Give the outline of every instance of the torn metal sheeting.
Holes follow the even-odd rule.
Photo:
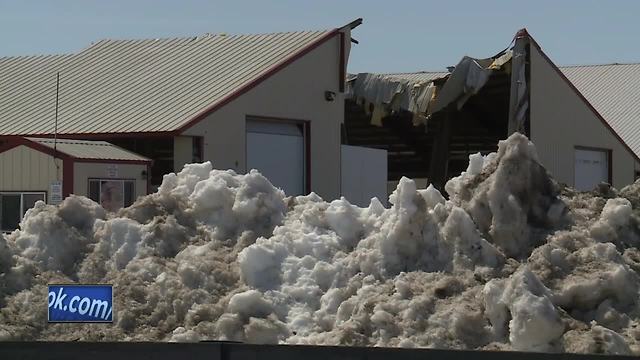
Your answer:
[[[436,88],[432,81],[448,76],[448,73],[390,74],[381,74],[361,73],[351,79],[349,93],[352,98],[364,100],[366,104],[365,109],[368,113],[372,106],[372,124],[380,126],[382,117],[386,116],[389,111],[405,110],[418,114],[427,114],[429,108],[433,103],[433,98]]]
[[[476,59],[465,56],[455,67],[453,71],[442,88],[432,110],[433,114],[445,108],[453,102],[457,102],[457,108],[460,109],[469,97],[476,94],[486,83],[493,70],[490,69],[493,63],[493,59]]]
[[[365,101],[365,109],[368,113],[372,113],[372,124],[381,126],[381,119],[391,111],[405,110],[417,114],[414,118],[414,126],[424,122],[430,115],[448,107],[453,102],[459,110],[469,98],[478,93],[487,82],[494,71],[509,71],[513,52],[509,50],[502,53],[498,58],[477,59],[465,56],[455,67],[451,73],[443,72],[427,72],[400,74],[383,74],[361,73],[349,79],[349,94],[352,98]]]

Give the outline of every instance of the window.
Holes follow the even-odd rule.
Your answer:
[[[135,201],[135,181],[133,180],[96,179],[89,179],[89,198],[98,203],[108,211],[115,212],[121,208],[130,206]]]
[[[37,201],[45,201],[46,197],[46,192],[0,192],[0,230],[4,232],[12,231],[18,228],[19,224],[27,210],[33,207]]]

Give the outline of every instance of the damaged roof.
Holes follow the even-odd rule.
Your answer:
[[[627,64],[613,63],[615,64],[593,65],[561,66],[557,67],[566,78],[604,120],[637,157],[640,157],[640,63],[631,63]],[[410,88],[442,78],[451,74],[446,72],[417,72],[413,73],[367,74],[368,78],[390,81],[401,81],[401,85]],[[354,95],[368,95],[363,89],[359,89],[356,83]],[[390,99],[397,91],[395,87],[385,93],[386,97]],[[370,101],[381,101],[370,96]],[[374,86],[380,86],[383,82],[377,82]],[[351,80],[357,80],[357,76]]]
[[[640,157],[640,63],[633,64],[615,64],[559,67],[561,71],[582,95],[605,120],[636,155]]]
[[[451,68],[452,72],[426,72],[375,74],[371,73],[361,73],[349,77],[349,96],[358,99],[363,99],[374,104],[387,106],[396,109],[407,110],[416,114],[427,115],[440,111],[450,104],[455,102],[459,109],[469,97],[477,93],[487,82],[491,74],[497,71],[503,71],[504,65],[512,59],[512,51],[506,50],[491,58],[479,59],[464,56],[456,66]],[[442,83],[437,92],[435,83]]]
[[[437,79],[442,78],[450,74],[447,72],[439,72],[419,71],[421,72],[407,73],[395,73],[383,74],[383,76],[397,79],[406,80],[412,82],[431,82]]]
[[[311,49],[336,35],[339,30],[289,32],[254,35],[209,35],[186,38],[140,40],[102,40],[76,54],[57,56],[0,57],[0,135],[36,135],[52,134],[55,115],[56,72],[60,71],[58,134],[100,134],[179,131],[204,112],[226,101]]]

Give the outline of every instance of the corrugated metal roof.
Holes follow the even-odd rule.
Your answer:
[[[60,71],[58,130],[60,134],[155,132],[173,131],[186,124],[201,112],[221,101],[243,86],[256,80],[301,51],[331,34],[335,30],[278,33],[255,35],[208,35],[200,37],[150,40],[107,40],[101,41],[74,55],[58,56],[0,58],[0,135],[28,135],[51,134],[53,130],[55,103],[56,71]]]
[[[560,67],[561,71],[600,114],[636,155],[640,157],[640,64],[610,64],[606,65],[574,66]]]
[[[134,161],[152,161],[147,158],[124,149],[104,141],[71,140],[67,139],[57,139],[56,144],[57,151],[68,155],[78,159],[105,160]],[[25,138],[28,140],[48,147],[54,150],[54,139],[48,138]]]
[[[395,73],[383,74],[384,76],[393,78],[406,80],[414,82],[430,82],[436,79],[444,77],[451,73],[445,72],[415,72],[413,73]]]

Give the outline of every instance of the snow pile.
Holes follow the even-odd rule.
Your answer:
[[[198,341],[210,338],[262,343],[421,347],[624,354],[640,354],[639,300],[640,284],[640,260],[637,212],[640,208],[640,183],[620,190],[602,188],[600,192],[578,193],[555,183],[537,160],[534,146],[523,135],[515,134],[500,143],[497,154],[471,156],[468,170],[446,183],[447,201],[436,188],[417,189],[413,181],[403,178],[389,200],[389,209],[374,198],[368,208],[358,208],[343,198],[327,203],[315,194],[289,198],[255,171],[242,175],[213,169],[210,163],[188,165],[180,173],[166,175],[160,190],[116,214],[107,214],[98,205],[82,197],[69,197],[58,208],[40,203],[26,215],[20,229],[0,241],[0,339]],[[115,284],[115,326],[68,324],[46,325],[46,283],[57,282],[101,282]]]
[[[517,350],[549,350],[549,344],[562,336],[565,327],[551,300],[551,293],[529,269],[524,267],[507,279],[494,279],[485,285],[483,290],[485,310],[494,334],[498,338],[508,335],[512,347]]]

